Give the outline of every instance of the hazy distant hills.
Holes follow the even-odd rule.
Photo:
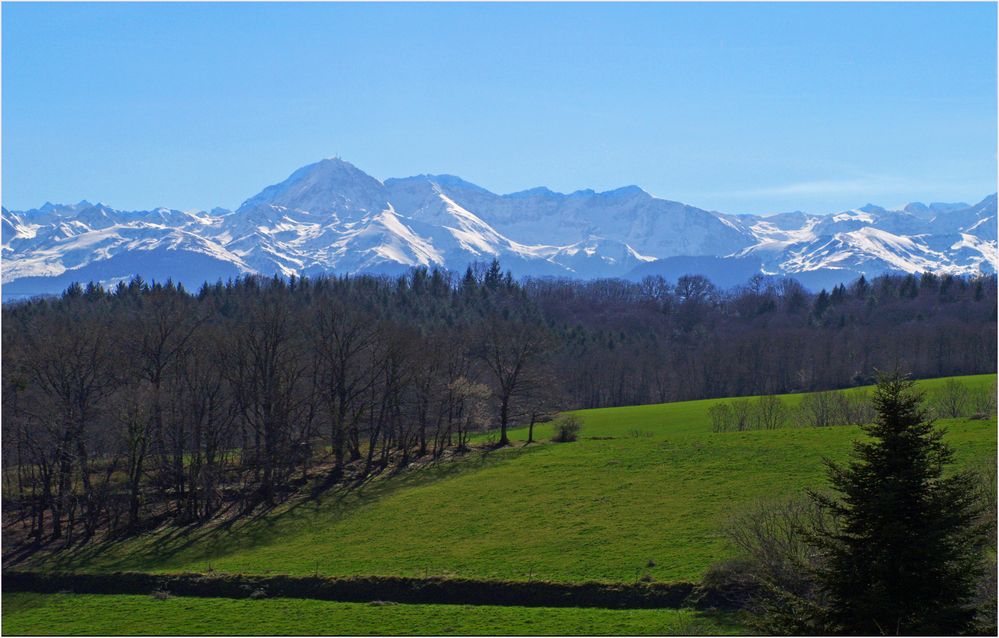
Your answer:
[[[995,271],[997,262],[996,194],[974,204],[913,203],[895,211],[872,205],[831,215],[812,215],[796,212],[769,216],[729,215],[657,198],[634,186],[599,193],[588,189],[564,195],[542,187],[501,196],[451,175],[423,175],[380,182],[342,159],[327,159],[304,167],[245,201],[238,209],[186,212],[161,208],[147,211],[122,211],[86,201],[70,205],[49,204],[27,211],[2,211],[2,277],[4,298],[58,292],[74,281],[114,282],[138,274],[147,279],[182,281],[189,286],[243,274],[398,273],[417,265],[463,270],[470,262],[497,259],[516,275],[586,278],[617,277],[636,279],[657,273],[671,279],[687,273],[705,274],[722,286],[740,284],[754,273],[793,276],[812,288],[889,271],[969,274]]]

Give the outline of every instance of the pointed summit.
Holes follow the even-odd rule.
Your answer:
[[[383,184],[346,161],[336,158],[329,158],[300,168],[282,182],[268,187],[242,204],[237,212],[242,212],[261,207],[276,207],[318,214],[327,214],[346,211],[376,213],[388,208],[388,197]]]

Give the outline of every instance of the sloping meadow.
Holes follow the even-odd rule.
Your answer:
[[[513,580],[697,582],[709,565],[733,553],[720,530],[732,515],[762,500],[782,498],[825,483],[822,458],[844,459],[861,432],[857,426],[802,427],[798,408],[805,394],[780,397],[789,414],[783,428],[714,432],[709,410],[730,399],[580,411],[583,427],[578,442],[550,443],[551,425],[541,424],[535,431],[536,444],[525,445],[527,430],[513,430],[513,447],[487,453],[473,452],[459,460],[404,471],[345,493],[329,492],[315,499],[300,499],[267,515],[226,528],[168,529],[126,540],[35,559],[23,568],[98,571],[206,572],[278,575],[446,577]],[[987,418],[940,419],[959,464],[967,468],[995,461],[996,419],[993,411]],[[959,378],[969,393],[993,392],[995,374]],[[943,390],[944,379],[919,382],[931,398]]]

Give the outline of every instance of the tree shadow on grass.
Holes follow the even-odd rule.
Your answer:
[[[318,516],[333,522],[342,520],[356,510],[395,493],[415,487],[428,485],[511,461],[523,455],[545,450],[547,446],[532,447],[476,448],[457,457],[421,463],[419,467],[384,468],[379,472],[354,481],[338,483],[324,490],[314,490],[325,478],[319,477],[282,502],[273,505],[259,506],[250,513],[200,525],[169,525],[145,534],[96,542],[78,548],[56,551],[42,559],[40,567],[51,570],[108,572],[121,571],[170,571],[171,565],[201,563],[199,571],[215,570],[214,563],[246,549],[280,544],[287,534],[298,534],[313,528]]]

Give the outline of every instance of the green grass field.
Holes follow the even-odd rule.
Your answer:
[[[148,596],[6,594],[3,598],[2,632],[6,635],[156,635],[565,635],[634,635],[737,634],[742,630],[725,618],[686,610],[624,610],[442,605],[382,605],[291,599],[249,600],[189,598],[174,597],[161,601]]]
[[[646,573],[661,581],[698,580],[710,564],[732,553],[719,531],[729,516],[761,499],[778,498],[825,484],[821,458],[844,459],[860,432],[856,427],[794,428],[772,431],[712,433],[706,410],[717,400],[582,411],[583,439],[573,443],[524,445],[377,480],[352,493],[326,495],[227,529],[164,532],[38,560],[26,566],[85,570],[204,571],[209,565],[218,572],[267,574],[380,575],[456,575],[479,578],[630,581]],[[996,453],[996,420],[941,420],[961,465],[992,462]],[[968,386],[995,385],[995,374],[961,379]],[[919,385],[930,390],[943,380],[930,380]],[[523,441],[527,431],[514,430],[513,439]],[[535,436],[544,439],[551,433],[541,426]],[[785,400],[793,406],[801,395],[788,395]]]

